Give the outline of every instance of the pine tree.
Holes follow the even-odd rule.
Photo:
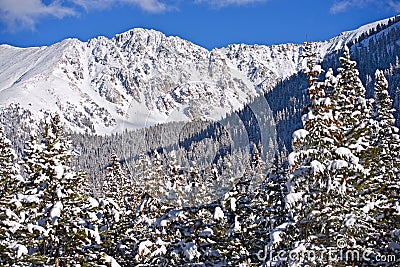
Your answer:
[[[84,248],[90,248],[93,244],[100,243],[97,227],[94,223],[98,220],[96,213],[87,196],[84,175],[73,170],[68,164],[72,155],[70,143],[63,135],[59,115],[49,116],[46,122],[43,134],[41,139],[33,137],[27,144],[26,154],[24,166],[28,178],[24,186],[24,194],[18,196],[23,206],[26,215],[24,222],[26,227],[19,235],[24,238],[23,245],[29,248],[29,254],[24,261],[38,265],[52,266],[81,264],[94,260],[98,257],[87,252]]]
[[[126,241],[126,233],[130,225],[130,221],[134,211],[137,207],[138,204],[135,200],[139,199],[133,195],[138,194],[137,190],[129,180],[121,165],[120,160],[115,153],[111,153],[111,166],[107,167],[106,171],[107,173],[103,186],[103,196],[99,202],[102,213],[102,224],[101,228],[102,246],[104,249],[106,254],[113,257],[113,259],[119,262],[123,257],[125,243],[130,241]]]
[[[162,182],[164,178],[164,171],[160,156],[156,151],[151,159],[147,153],[143,152],[139,155],[138,163],[136,166],[136,171],[137,177],[135,177],[137,190],[142,193],[137,195],[136,200],[138,204],[129,217],[128,227],[125,233],[125,237],[123,242],[124,252],[123,258],[119,258],[118,262],[125,266],[136,265],[140,264],[147,265],[156,265],[159,260],[158,256],[163,255],[165,250],[164,241],[162,240],[163,234],[161,230],[160,219],[165,216],[166,208],[160,201],[161,197],[166,195],[163,189],[167,189]],[[159,187],[164,187],[161,191]],[[174,237],[170,235],[170,238]]]
[[[338,119],[339,129],[338,134],[341,147],[336,156],[351,160],[349,166],[358,166],[354,168],[345,168],[346,172],[343,174],[347,181],[347,194],[356,200],[350,205],[351,209],[346,216],[344,223],[347,229],[348,236],[351,236],[360,253],[369,253],[374,256],[388,246],[384,244],[388,239],[382,237],[388,234],[388,229],[393,227],[393,212],[392,207],[388,206],[385,190],[390,182],[380,178],[381,171],[377,164],[383,155],[385,158],[385,151],[373,141],[380,138],[374,138],[373,129],[376,124],[371,118],[371,100],[365,98],[365,90],[358,76],[358,72],[355,68],[356,63],[350,60],[349,51],[345,49],[344,56],[340,59],[342,66],[339,70],[338,83],[333,93],[336,97],[335,107],[338,115],[334,117]],[[377,87],[381,86],[385,83],[380,76]],[[386,224],[388,228],[381,227]],[[377,106],[382,105],[377,102]]]
[[[288,178],[289,170],[286,162],[277,152],[273,163],[269,170],[266,178],[261,185],[256,196],[252,201],[254,215],[253,224],[255,224],[254,229],[253,245],[252,252],[253,262],[265,262],[266,266],[274,266],[277,262],[272,258],[277,256],[275,252],[287,250],[287,244],[290,243],[290,237],[286,235],[287,228],[291,221],[290,215],[285,206],[285,197],[287,193],[286,183]]]
[[[382,71],[377,70],[375,74],[375,96],[376,110],[377,132],[375,138],[375,142],[374,146],[378,149],[376,156],[377,158],[373,161],[378,164],[377,168],[379,168],[378,173],[382,175],[384,180],[385,179],[393,180],[400,173],[399,166],[400,148],[399,141],[398,129],[395,125],[395,121],[394,114],[395,110],[392,106],[393,102],[390,97],[388,90],[388,83]]]
[[[122,168],[120,160],[116,154],[112,152],[111,157],[111,166],[106,168],[106,177],[103,186],[103,191],[104,197],[109,198],[113,198],[118,204],[122,208],[126,208],[130,205],[128,198],[129,194],[129,190],[132,189],[129,181],[126,174]]]
[[[17,156],[14,150],[11,146],[10,140],[6,138],[3,127],[0,127],[0,187],[0,198],[4,199],[6,195],[12,195],[16,192],[19,182],[18,182],[22,177],[19,176],[19,166],[17,163]]]
[[[144,193],[150,194],[149,193],[148,187],[147,189],[148,183],[151,183],[152,167],[151,159],[145,151],[142,151],[139,155],[138,163],[135,167],[136,173],[135,181],[136,185],[140,188],[144,195]]]
[[[18,261],[18,256],[21,256],[27,252],[26,248],[18,244],[18,240],[15,236],[15,232],[23,225],[20,224],[21,220],[19,212],[19,207],[16,203],[17,194],[20,193],[20,186],[23,180],[19,173],[19,166],[17,163],[17,157],[14,150],[11,146],[11,142],[5,136],[3,128],[0,126],[0,236],[2,236],[0,243],[0,265],[5,266],[9,266]]]
[[[289,162],[293,169],[287,183],[288,193],[286,197],[286,208],[292,209],[293,219],[293,224],[289,227],[287,236],[291,237],[292,249],[297,252],[303,250],[324,253],[335,247],[338,240],[345,240],[349,245],[355,240],[359,249],[363,252],[370,249],[362,242],[373,227],[368,217],[360,206],[360,189],[366,185],[368,170],[365,166],[369,164],[367,155],[371,149],[370,142],[369,120],[370,116],[370,101],[365,99],[365,90],[358,76],[355,62],[350,60],[349,52],[346,47],[344,54],[340,59],[342,65],[339,69],[339,76],[333,77],[332,70],[328,71],[325,83],[317,82],[320,68],[310,63],[306,71],[309,82],[309,87],[307,91],[310,101],[302,117],[304,128],[296,131],[293,135],[295,149],[289,156]],[[294,259],[290,264],[316,264],[307,259]],[[318,263],[341,264],[343,259],[338,259],[334,262],[327,262],[327,258]]]
[[[309,87],[307,93],[309,100],[308,106],[304,109],[302,118],[304,129],[299,129],[293,133],[293,140],[294,150],[289,156],[289,163],[292,169],[292,173],[288,178],[287,187],[288,193],[285,199],[285,207],[293,212],[291,220],[296,224],[295,232],[288,234],[294,236],[298,236],[294,240],[301,241],[306,247],[323,241],[315,241],[313,231],[321,231],[321,239],[329,234],[325,231],[326,225],[314,216],[310,216],[313,211],[322,212],[324,204],[328,201],[327,195],[333,191],[338,193],[339,181],[333,180],[330,174],[330,170],[332,155],[335,149],[336,142],[335,137],[332,133],[336,131],[336,125],[334,122],[330,96],[326,95],[327,84],[319,81],[322,70],[320,66],[315,63],[315,55],[312,51],[311,45],[308,42],[305,47],[305,55],[307,58],[307,67],[305,71],[308,78]],[[328,77],[332,74],[331,71],[327,73]],[[297,242],[292,249],[296,248]],[[320,203],[325,198],[327,199]]]
[[[200,169],[195,161],[192,161],[188,173],[187,181],[187,185],[185,186],[184,203],[185,206],[196,206],[201,204],[204,203],[204,198],[207,192],[206,191],[205,186],[202,175],[201,176]]]
[[[370,142],[371,130],[370,120],[372,113],[372,101],[366,98],[366,90],[359,77],[359,73],[356,67],[356,62],[351,60],[349,49],[345,46],[344,52],[342,57],[340,57],[341,66],[338,70],[337,84],[332,90],[331,98],[334,109],[334,115],[335,121],[338,126],[338,131],[335,133],[338,140],[338,147],[346,147],[350,149],[353,154],[359,158],[361,163],[366,167],[362,172],[366,175],[368,174],[367,168],[369,165],[367,154],[371,152],[367,151],[371,148]]]
[[[310,186],[326,188],[329,182],[326,175],[330,164],[329,160],[332,158],[332,152],[335,148],[336,138],[333,134],[336,130],[336,125],[334,121],[330,97],[326,95],[326,91],[328,84],[319,81],[319,77],[322,73],[321,65],[316,64],[315,59],[316,55],[311,50],[311,44],[307,43],[305,47],[305,51],[307,59],[307,67],[305,71],[308,78],[309,86],[307,90],[307,94],[309,98],[309,105],[304,109],[302,118],[304,129],[299,129],[293,133],[293,145],[295,148],[294,152],[289,155],[289,162],[292,168],[296,170],[296,183],[305,183]],[[331,70],[327,74],[328,77],[332,75]],[[311,179],[307,178],[314,177]]]
[[[151,158],[143,159],[148,162],[141,162],[148,166],[148,169],[144,170],[142,174],[145,182],[144,183],[145,188],[144,191],[145,192],[154,198],[158,198],[158,196],[165,196],[167,189],[165,188],[166,180],[163,163],[161,156],[155,149],[152,153]],[[150,165],[148,161],[151,161]]]
[[[182,207],[184,203],[186,181],[184,175],[181,174],[181,166],[177,163],[177,159],[175,151],[171,151],[169,155],[169,163],[167,167],[167,171],[166,192],[166,199],[168,203],[178,208]]]
[[[360,197],[364,206],[364,211],[369,214],[374,221],[375,229],[369,233],[368,245],[374,247],[373,253],[384,255],[390,255],[399,251],[397,247],[400,242],[400,236],[393,234],[399,229],[400,213],[397,211],[400,197],[399,166],[399,142],[398,129],[395,125],[395,120],[393,114],[395,110],[392,107],[392,101],[388,92],[388,83],[382,71],[377,70],[375,74],[375,94],[376,112],[375,135],[373,141],[375,152],[373,156],[371,176],[368,182],[368,188],[363,191]]]
[[[141,264],[155,266],[164,265],[160,263],[161,258],[166,252],[166,247],[168,244],[168,240],[174,237],[170,231],[168,234],[164,231],[169,221],[166,217],[169,209],[165,206],[157,199],[148,194],[144,194],[134,218],[131,222],[130,227],[126,233],[126,240],[127,238],[125,253],[122,263],[127,266]]]
[[[216,240],[216,248],[220,253],[227,265],[238,266],[248,266],[260,261],[257,257],[257,253],[265,242],[263,241],[267,234],[268,236],[264,217],[267,212],[267,208],[263,198],[265,190],[260,184],[265,184],[267,178],[266,171],[266,164],[262,159],[258,148],[253,143],[252,148],[252,159],[251,164],[240,179],[233,185],[231,190],[225,194],[221,202],[223,217],[215,221],[222,225],[215,228],[220,235]]]

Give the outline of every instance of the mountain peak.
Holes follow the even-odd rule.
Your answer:
[[[135,28],[128,31],[116,35],[111,39],[113,40],[117,43],[121,43],[123,44],[127,42],[138,42],[147,41],[147,39],[152,37],[154,38],[158,38],[162,39],[167,37],[161,32],[152,29],[136,28]]]
[[[87,43],[71,38],[48,47],[25,49],[18,49],[5,45],[0,45],[0,62],[5,62],[0,68],[0,105],[19,103],[37,113],[50,109],[61,114],[71,129],[78,131],[92,130],[102,134],[122,130],[127,127],[136,128],[172,120],[190,120],[202,116],[208,119],[215,119],[240,108],[257,94],[270,90],[279,82],[301,71],[305,65],[305,59],[301,57],[302,45],[285,44],[272,46],[230,45],[225,48],[208,50],[178,37],[168,36],[156,30],[136,28],[117,35],[110,39],[102,36],[92,39]],[[346,44],[383,23],[389,24],[398,19],[397,17],[364,26],[354,31],[344,33],[326,42],[315,42],[315,47],[321,58],[340,49]]]

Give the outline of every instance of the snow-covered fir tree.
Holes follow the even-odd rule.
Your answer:
[[[375,74],[375,98],[376,110],[377,132],[375,138],[376,143],[374,144],[377,149],[376,158],[374,161],[378,164],[378,171],[384,178],[393,179],[399,175],[399,163],[400,151],[398,129],[395,125],[393,102],[388,91],[388,83],[384,75],[383,71],[377,70]]]
[[[174,150],[169,153],[169,160],[167,168],[167,180],[165,185],[166,187],[166,194],[165,201],[169,203],[178,208],[181,207],[184,203],[186,180],[182,172],[182,167],[178,164],[176,154]]]
[[[200,169],[195,161],[192,161],[187,174],[187,182],[185,186],[184,199],[184,204],[187,206],[196,206],[203,202],[202,198],[205,191],[203,178],[200,172]]]
[[[160,154],[155,150],[150,153],[144,153],[143,151],[139,157],[139,163],[137,167],[139,176],[139,183],[143,188],[143,193],[148,194],[154,198],[160,199],[166,195],[167,188],[165,188],[166,180],[164,167],[162,159]]]
[[[332,94],[335,96],[335,106],[339,128],[339,141],[340,146],[337,155],[343,158],[352,159],[349,166],[359,165],[356,169],[346,168],[344,175],[347,179],[347,194],[356,200],[351,205],[351,211],[346,216],[344,223],[355,245],[360,252],[376,255],[389,246],[384,236],[390,234],[393,224],[392,220],[397,220],[393,209],[388,207],[387,197],[384,189],[389,186],[390,179],[382,179],[378,176],[382,173],[376,163],[385,153],[381,154],[376,143],[382,137],[374,136],[373,131],[374,127],[377,123],[372,120],[371,100],[365,98],[365,90],[358,76],[355,62],[350,60],[349,52],[347,47],[344,52],[344,56],[340,59],[342,66],[339,70],[338,83]],[[368,260],[360,259],[360,261],[368,262]],[[380,226],[387,224],[387,228]],[[369,263],[374,262],[371,258]]]
[[[395,254],[399,252],[400,237],[398,233],[400,217],[400,210],[399,206],[400,194],[399,165],[399,153],[400,141],[398,133],[398,129],[395,125],[394,112],[392,105],[392,101],[388,92],[388,83],[382,71],[377,70],[375,74],[375,102],[376,106],[375,119],[375,134],[373,138],[374,151],[372,163],[371,177],[369,179],[368,187],[363,190],[361,197],[364,205],[363,209],[370,214],[376,225],[375,230],[370,235],[369,245],[374,247],[379,256]]]
[[[264,188],[259,187],[266,179],[266,167],[265,163],[262,159],[258,148],[252,143],[253,156],[251,164],[240,178],[231,186],[232,188],[216,203],[220,202],[219,206],[215,207],[214,216],[214,222],[217,225],[212,228],[214,232],[218,234],[213,239],[216,245],[212,247],[217,251],[220,256],[219,262],[229,265],[244,266],[249,266],[259,261],[256,254],[265,237],[263,229],[266,225],[262,222],[263,211],[266,211],[266,203],[256,200],[262,200],[259,194],[263,192]],[[229,178],[225,177],[227,182],[231,181],[233,177]]]
[[[21,221],[19,211],[19,207],[16,203],[16,196],[20,191],[20,187],[23,179],[19,171],[19,166],[17,163],[17,156],[13,148],[12,148],[10,140],[6,138],[3,128],[0,126],[0,233],[1,237],[0,244],[0,265],[5,266],[10,266],[14,263],[18,262],[18,258],[27,253],[26,249],[18,243],[18,239],[16,237],[16,232],[21,227],[20,223]]]
[[[310,102],[303,117],[304,129],[297,130],[293,135],[295,149],[289,156],[289,162],[293,169],[288,181],[288,194],[286,198],[286,205],[293,210],[293,225],[289,227],[288,234],[295,238],[291,241],[293,252],[312,251],[319,254],[325,253],[335,247],[338,239],[354,246],[342,248],[346,250],[357,248],[361,254],[378,250],[371,240],[376,230],[374,222],[367,208],[368,203],[364,189],[370,187],[372,179],[368,176],[371,163],[371,109],[370,100],[365,99],[365,90],[358,76],[355,62],[350,60],[349,51],[345,47],[344,56],[340,58],[341,64],[338,76],[334,78],[332,71],[328,71],[325,84],[317,83],[312,70],[321,68],[308,68],[306,72],[309,78],[310,85],[308,91]],[[348,259],[335,258],[333,262],[326,258],[321,258],[319,264],[349,264]],[[317,264],[306,258],[297,258],[289,264]]]
[[[125,206],[129,205],[128,197],[129,193],[128,189],[131,189],[131,185],[129,180],[121,165],[120,160],[116,154],[112,152],[111,157],[111,164],[106,169],[106,177],[103,184],[103,193],[104,197],[108,198],[109,197],[115,199],[121,207],[125,207]]]
[[[11,195],[16,192],[16,187],[17,189],[19,183],[16,181],[20,181],[21,178],[19,174],[20,173],[19,166],[17,163],[18,159],[9,139],[5,136],[4,129],[0,126],[0,185],[0,196],[2,200],[7,195]]]
[[[306,43],[305,54],[307,58],[307,67],[305,71],[308,78],[309,86],[307,93],[309,97],[309,104],[304,110],[302,117],[304,128],[293,132],[293,140],[294,150],[289,156],[289,162],[292,172],[288,177],[287,186],[288,193],[285,197],[285,208],[290,211],[291,216],[287,234],[289,243],[287,251],[303,249],[325,250],[330,244],[330,224],[341,224],[340,218],[336,216],[331,217],[336,222],[329,222],[330,215],[336,213],[342,209],[341,204],[336,200],[341,198],[340,185],[344,182],[331,175],[332,157],[336,147],[336,143],[334,134],[336,127],[333,118],[331,99],[326,93],[326,84],[318,81],[322,71],[321,67],[316,64],[311,46]],[[301,262],[301,260],[307,261],[307,259],[295,259]]]
[[[107,255],[112,256],[114,260],[118,261],[124,258],[125,243],[129,243],[127,232],[130,225],[130,220],[132,219],[133,213],[139,203],[137,203],[138,197],[133,196],[140,193],[128,177],[121,165],[120,160],[116,154],[112,152],[111,157],[111,165],[106,168],[106,175],[103,186],[103,195],[99,200],[99,207],[102,213],[102,224],[100,229],[102,241],[102,247]]]
[[[101,244],[96,223],[98,219],[93,201],[88,198],[84,175],[77,172],[68,165],[72,152],[69,141],[64,136],[58,114],[47,117],[42,137],[32,136],[31,140],[27,142],[26,155],[24,159],[24,165],[28,180],[23,184],[23,192],[18,195],[19,204],[22,208],[20,212],[23,226],[19,233],[21,245],[27,248],[28,254],[20,261],[33,266],[54,266],[77,265],[97,260],[97,255],[90,253],[91,246]]]
[[[338,69],[337,83],[332,90],[331,98],[334,109],[334,116],[338,129],[336,136],[338,139],[338,147],[348,147],[354,155],[359,157],[360,163],[362,163],[367,167],[363,171],[365,175],[369,174],[367,169],[369,162],[369,158],[365,156],[370,153],[368,150],[372,149],[370,142],[371,130],[370,119],[372,115],[372,100],[366,98],[366,90],[359,77],[359,73],[356,67],[356,62],[351,59],[349,49],[345,45],[343,55],[340,59],[341,66]]]
[[[138,161],[135,167],[135,176],[134,178],[135,182],[140,188],[143,194],[146,192],[149,193],[147,188],[147,183],[150,181],[152,173],[152,165],[151,160],[149,156],[146,152],[142,150],[138,157]]]
[[[285,207],[285,197],[287,194],[287,189],[286,184],[289,172],[288,165],[286,161],[286,156],[280,156],[277,150],[274,161],[268,170],[266,179],[261,183],[256,195],[252,200],[253,214],[248,218],[253,221],[248,225],[252,225],[253,236],[252,253],[253,262],[264,262],[266,266],[273,266],[280,262],[273,258],[277,256],[274,252],[283,251],[287,248],[286,244],[290,241],[290,237],[285,234],[291,220],[288,211]]]

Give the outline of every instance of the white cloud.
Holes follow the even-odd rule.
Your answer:
[[[59,0],[55,0],[47,5],[42,2],[42,0],[24,0],[24,2],[12,0],[0,0],[0,21],[4,24],[8,26],[8,28],[14,30],[23,28],[27,28],[34,29],[36,24],[38,20],[44,17],[50,17],[63,18],[67,16],[77,15],[76,11],[68,7],[62,6]]]
[[[165,11],[170,8],[165,4],[157,0],[124,0],[121,2],[125,2],[129,4],[137,5],[144,10],[150,12],[154,12],[156,13]]]
[[[342,2],[337,2],[330,8],[330,12],[334,14],[336,14],[344,11],[351,6],[352,2],[351,4],[352,1],[340,1]]]
[[[389,1],[389,6],[395,10],[396,12],[400,12],[400,1]]]
[[[147,12],[156,13],[165,11],[171,9],[168,5],[158,0],[52,0],[49,4],[45,4],[43,0],[25,0],[21,1],[11,0],[0,0],[0,22],[8,27],[9,30],[18,30],[26,28],[33,30],[40,19],[47,17],[53,17],[61,19],[67,16],[74,16],[79,15],[79,7],[83,8],[87,10],[100,9],[111,7],[118,4],[123,4],[136,6]],[[64,4],[69,2],[69,7]]]
[[[337,1],[331,6],[330,11],[331,13],[335,14],[343,12],[351,8],[360,8],[364,7],[368,5],[374,5],[378,8],[394,8],[398,13],[400,10],[400,1],[390,0],[339,0],[341,1]]]
[[[244,5],[256,3],[266,2],[268,0],[195,0],[196,3],[207,3],[213,6],[218,7],[224,7],[228,6],[233,5],[239,6]]]
[[[168,5],[160,1],[156,0],[72,0],[73,3],[82,7],[87,10],[94,9],[103,9],[118,4],[126,4],[138,7],[148,12],[157,13],[165,11],[169,9]]]

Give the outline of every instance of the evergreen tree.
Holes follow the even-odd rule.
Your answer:
[[[129,202],[128,198],[129,194],[129,190],[132,189],[129,181],[126,174],[123,169],[121,165],[120,160],[116,154],[112,152],[111,157],[111,166],[106,168],[106,177],[104,181],[103,188],[103,193],[105,198],[112,198],[119,203],[120,208],[126,208],[126,206],[129,206]]]
[[[0,187],[0,198],[4,199],[6,195],[11,195],[15,194],[19,183],[17,182],[22,178],[19,174],[19,166],[17,163],[17,158],[16,154],[14,150],[11,146],[10,140],[6,138],[3,127],[0,127]]]
[[[325,83],[317,82],[321,68],[309,62],[306,71],[309,83],[308,93],[310,101],[302,118],[304,127],[293,134],[294,144],[294,151],[289,156],[289,162],[293,169],[287,183],[288,191],[286,198],[286,207],[292,210],[294,224],[288,228],[288,236],[292,239],[290,243],[292,251],[312,251],[316,254],[326,253],[335,246],[338,240],[345,240],[349,245],[355,241],[362,253],[370,249],[362,242],[367,236],[366,232],[372,231],[373,226],[359,204],[360,200],[359,189],[367,179],[368,169],[364,167],[368,162],[367,152],[371,149],[370,144],[369,118],[370,114],[370,101],[365,99],[365,90],[358,76],[358,72],[355,68],[356,63],[350,60],[349,52],[346,47],[344,54],[340,59],[342,65],[339,69],[339,76],[333,77],[332,70],[328,71]],[[310,259],[303,258],[289,259],[290,264],[317,264]],[[342,259],[336,258],[333,263],[324,258],[318,263],[343,264]]]
[[[346,168],[344,175],[347,181],[347,194],[356,200],[350,205],[351,210],[346,216],[344,223],[347,229],[348,235],[352,237],[353,243],[361,253],[379,254],[388,247],[387,236],[397,220],[393,210],[393,200],[388,201],[388,192],[384,189],[392,187],[389,179],[381,179],[382,171],[379,166],[379,162],[386,154],[382,146],[376,144],[384,136],[374,136],[372,130],[376,123],[371,118],[371,100],[365,99],[365,90],[358,76],[358,72],[355,68],[356,63],[350,60],[349,52],[346,47],[344,54],[340,59],[342,66],[339,70],[338,83],[333,93],[336,97],[335,105],[338,116],[339,132],[340,150],[337,155],[348,159],[352,158],[350,166],[358,165],[357,169]],[[382,77],[377,77],[377,87],[385,86]],[[389,175],[395,169],[389,164]],[[381,106],[379,99],[376,106]],[[377,88],[378,93],[383,88]]]
[[[345,46],[343,55],[340,59],[341,67],[338,69],[339,73],[337,79],[337,83],[333,89],[331,95],[335,121],[338,126],[338,131],[335,133],[338,140],[338,147],[346,147],[350,149],[353,154],[359,158],[361,163],[367,167],[361,172],[368,174],[367,168],[369,164],[367,155],[372,147],[370,143],[371,129],[370,120],[372,113],[372,101],[366,98],[366,91],[359,77],[359,73],[356,67],[356,62],[351,60],[349,49]]]
[[[288,193],[285,198],[285,207],[291,211],[292,215],[291,219],[295,224],[295,228],[290,234],[294,242],[292,249],[295,249],[300,243],[304,246],[309,247],[319,243],[323,243],[324,236],[328,236],[325,223],[315,216],[311,216],[314,211],[322,212],[324,205],[329,206],[327,201],[333,202],[331,198],[327,198],[328,194],[334,194],[335,190],[337,195],[340,181],[332,180],[330,173],[332,154],[335,149],[335,137],[332,133],[337,129],[334,123],[330,97],[326,95],[326,85],[318,80],[322,70],[320,66],[316,64],[315,57],[310,44],[306,42],[305,49],[305,56],[307,59],[307,67],[305,71],[308,78],[309,87],[307,93],[309,100],[308,106],[304,109],[302,118],[304,129],[299,129],[293,133],[293,142],[294,150],[289,156],[289,163],[293,171],[288,178],[287,187]],[[320,231],[320,240],[314,240],[314,231]],[[330,212],[334,212],[330,209],[325,211]],[[328,77],[332,74],[328,71]]]
[[[266,173],[266,164],[262,159],[258,148],[253,143],[252,148],[253,153],[251,164],[246,170],[242,177],[233,185],[231,190],[225,194],[222,200],[222,217],[215,221],[222,225],[215,228],[220,235],[215,242],[219,245],[215,247],[227,265],[238,266],[249,266],[260,261],[258,260],[257,253],[263,245],[268,232],[265,214],[268,213],[266,204],[263,198],[268,192],[260,185],[265,183],[267,178]],[[225,178],[229,181],[229,177]]]
[[[15,233],[21,226],[20,222],[21,222],[19,211],[19,207],[16,203],[16,197],[19,192],[20,194],[20,186],[23,180],[19,173],[19,166],[17,163],[17,157],[11,145],[10,140],[6,138],[3,128],[0,126],[0,236],[2,237],[0,241],[0,265],[5,266],[9,266],[18,261],[18,257],[28,252],[27,250],[19,244]]]
[[[23,206],[25,216],[24,225],[26,226],[20,234],[23,239],[23,243],[29,250],[29,254],[25,260],[31,264],[48,266],[71,265],[81,264],[95,260],[96,256],[87,252],[85,248],[90,248],[93,244],[100,243],[97,229],[95,223],[98,218],[86,194],[85,178],[83,174],[78,173],[68,165],[72,154],[70,143],[63,135],[59,115],[49,116],[46,122],[42,139],[33,137],[27,144],[26,155],[24,159],[25,172],[29,176],[24,186],[24,194],[17,196]]]
[[[185,188],[184,202],[185,206],[196,206],[203,202],[204,200],[203,198],[206,193],[205,186],[204,182],[202,178],[203,178],[200,172],[200,169],[195,161],[192,161],[188,171],[187,184]]]
[[[252,205],[254,210],[254,233],[252,253],[253,262],[265,262],[265,266],[275,266],[278,262],[272,258],[277,256],[275,252],[287,250],[287,244],[290,243],[290,237],[285,234],[291,221],[290,215],[285,206],[285,196],[288,194],[286,184],[289,172],[288,165],[277,152],[273,163],[269,170],[266,178],[261,185],[256,196],[252,201]]]
[[[388,90],[388,83],[382,71],[377,70],[375,74],[375,96],[376,110],[377,132],[375,138],[375,142],[374,146],[377,148],[376,159],[373,161],[377,163],[379,169],[377,175],[381,174],[384,179],[392,180],[399,176],[399,165],[400,150],[398,129],[395,125],[395,121],[394,114],[395,110],[392,106],[393,102],[390,97]]]
[[[151,183],[152,167],[151,159],[145,151],[142,151],[139,155],[138,162],[136,166],[135,167],[136,173],[135,182],[142,192],[142,194],[146,194],[145,193],[149,194],[149,191],[148,184]],[[141,195],[140,200],[142,197]]]
[[[113,259],[119,262],[124,258],[123,253],[124,253],[125,243],[129,242],[126,233],[130,225],[134,209],[136,209],[138,203],[136,203],[137,197],[133,196],[138,193],[136,189],[129,180],[121,165],[120,160],[115,153],[111,153],[111,166],[107,167],[106,171],[107,173],[103,186],[103,196],[99,201],[100,207],[102,210],[102,224],[101,228],[102,246],[105,250],[106,254],[113,257]]]
[[[154,198],[162,199],[162,197],[166,195],[167,190],[165,186],[166,182],[166,178],[165,176],[163,162],[160,154],[155,150],[151,152],[151,157],[147,156],[141,156],[139,169],[140,168],[146,167],[146,169],[143,169],[141,174],[143,179],[142,184],[144,187],[144,193],[148,194]]]
[[[176,154],[173,150],[169,155],[169,163],[167,167],[166,195],[167,193],[166,199],[168,203],[178,208],[182,207],[184,201],[186,181],[184,177],[181,173],[181,166],[177,162]]]
[[[375,152],[371,165],[373,169],[370,173],[374,175],[369,179],[368,188],[362,192],[361,197],[365,212],[369,213],[376,226],[375,231],[371,232],[368,242],[369,246],[374,247],[374,252],[381,255],[390,255],[399,251],[397,247],[400,242],[400,236],[396,236],[395,234],[399,227],[400,215],[397,210],[400,198],[399,163],[399,142],[398,129],[395,125],[395,120],[393,114],[395,110],[392,107],[392,101],[388,92],[388,83],[382,71],[377,70],[375,74],[375,92],[376,114],[375,135],[373,141]]]

